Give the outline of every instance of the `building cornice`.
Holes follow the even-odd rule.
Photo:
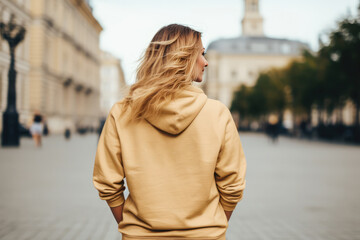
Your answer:
[[[102,26],[100,24],[93,15],[91,9],[87,3],[83,0],[69,0],[83,15],[95,28],[99,34],[103,30]]]
[[[69,42],[74,48],[83,53],[86,57],[90,59],[95,63],[99,65],[100,64],[100,60],[88,50],[81,45],[73,36],[71,36],[64,30],[53,21],[48,15],[45,14],[40,17],[36,18],[35,17],[33,21],[38,20],[45,25],[44,26],[55,31],[60,36],[65,40]]]
[[[31,18],[30,14],[29,9],[26,9],[26,7],[21,5],[15,1],[11,0],[2,0],[3,4],[8,7],[9,7],[9,9],[17,13],[16,15],[26,19],[26,20],[30,20]],[[19,14],[20,13],[22,14]]]

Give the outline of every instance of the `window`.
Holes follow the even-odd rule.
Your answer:
[[[21,87],[21,104],[20,104],[22,109],[25,109],[26,107],[26,102],[27,104],[26,98],[27,100],[26,89],[25,82],[26,82],[24,78],[26,76],[22,75],[20,79],[22,80],[20,81]]]
[[[24,0],[17,0],[17,2],[21,7],[24,3]]]
[[[266,52],[267,48],[267,45],[266,44],[258,43],[253,43],[251,46],[252,51],[257,52]]]
[[[44,63],[47,68],[49,67],[50,55],[49,46],[50,48],[49,43],[49,38],[47,37],[45,37],[45,40],[44,49],[47,49],[47,51],[44,51]]]
[[[235,79],[237,75],[237,71],[236,70],[232,70],[231,74],[231,78]]]
[[[3,92],[2,94],[3,88],[3,83],[4,85],[3,80],[3,74],[4,76],[3,72],[4,72],[2,68],[0,68],[0,108],[2,111],[2,107],[3,103],[2,100]]]
[[[253,0],[251,3],[251,11],[256,12],[257,10],[257,5],[256,0]]]
[[[281,52],[284,54],[289,54],[291,52],[291,48],[289,44],[287,43],[283,43],[281,47]]]
[[[256,23],[252,23],[251,27],[252,25],[252,29],[256,30],[257,28],[257,24]]]

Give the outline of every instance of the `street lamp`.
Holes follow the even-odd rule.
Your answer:
[[[26,31],[24,27],[15,23],[15,19],[14,15],[11,15],[10,20],[7,24],[0,22],[0,36],[8,42],[9,46],[11,59],[8,74],[9,83],[8,87],[7,104],[7,108],[3,114],[2,141],[2,146],[19,146],[19,116],[16,109],[16,81],[15,58],[15,48],[24,38]]]

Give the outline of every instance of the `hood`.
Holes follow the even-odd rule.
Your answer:
[[[173,100],[166,104],[160,109],[159,114],[153,117],[145,118],[150,124],[159,129],[173,135],[177,135],[187,128],[195,118],[201,110],[207,101],[207,97],[201,89],[197,87],[193,86],[189,86],[180,92],[178,96]]]

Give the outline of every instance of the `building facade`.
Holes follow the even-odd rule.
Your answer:
[[[26,35],[25,38],[17,47],[15,53],[16,60],[15,67],[17,72],[16,85],[17,98],[16,99],[17,109],[20,114],[20,122],[26,123],[27,117],[31,113],[29,99],[29,85],[28,76],[30,68],[29,57],[29,39]],[[30,8],[30,2],[26,0],[0,0],[0,21],[4,23],[8,23],[12,14],[15,16],[15,23],[24,26],[27,30],[31,22],[31,18],[29,10]],[[7,103],[8,81],[8,73],[10,62],[10,55],[8,43],[0,37],[0,131],[2,131],[2,113],[5,111]]]
[[[297,41],[265,37],[263,29],[263,19],[259,11],[259,0],[244,0],[245,6],[244,16],[242,20],[242,35],[236,38],[226,39],[220,39],[213,42],[208,46],[207,55],[209,66],[206,73],[204,89],[208,96],[219,100],[229,107],[231,105],[233,94],[238,88],[242,84],[250,86],[254,85],[260,72],[273,67],[284,67],[292,60],[300,57],[303,49],[309,48],[307,44]]]
[[[18,23],[23,25],[27,29],[24,41],[16,48],[17,90],[17,107],[20,117],[20,122],[25,125],[30,125],[34,111],[39,110],[45,117],[50,132],[57,133],[62,132],[66,127],[74,130],[78,127],[96,127],[99,123],[100,113],[100,78],[101,52],[99,46],[99,38],[102,28],[93,15],[88,1],[82,0],[0,0],[0,10],[2,21],[7,21],[13,13]],[[9,51],[4,40],[0,45],[0,103],[1,111],[5,111],[7,92],[7,72],[9,64]]]
[[[101,77],[100,92],[100,103],[101,113],[103,117],[107,116],[111,108],[115,103],[123,98],[127,92],[128,87],[125,81],[123,69],[122,69],[120,60],[111,54],[103,51],[101,55],[101,69],[100,73]]]
[[[30,70],[29,74],[30,94],[30,110],[39,110],[45,115],[49,129],[53,132],[61,132],[66,128],[72,128],[97,127],[100,115],[100,88],[100,60],[99,37],[102,28],[92,14],[92,10],[87,2],[83,0],[30,0],[30,11],[32,22],[27,36],[30,40]]]

